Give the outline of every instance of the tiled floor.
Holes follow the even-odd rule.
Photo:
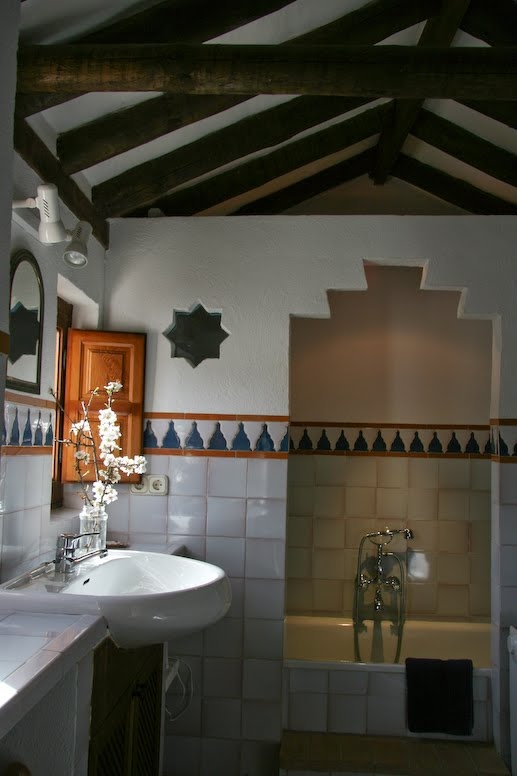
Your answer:
[[[474,742],[470,743],[421,739],[283,731],[280,758],[280,776],[308,776],[312,773],[323,774],[327,776],[379,776],[384,775],[405,776],[510,776],[510,772],[497,754],[492,745]]]

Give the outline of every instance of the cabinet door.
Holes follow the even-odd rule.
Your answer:
[[[114,395],[113,409],[116,413],[121,432],[121,455],[133,456],[142,454],[143,438],[143,409],[145,353],[145,334],[116,332],[94,331],[70,329],[68,335],[65,400],[65,420],[64,437],[68,436],[70,423],[83,418],[82,404],[89,401],[93,389],[100,388],[99,396],[95,396],[90,407],[90,417],[93,434],[99,410],[105,406],[106,396],[103,387],[114,380],[122,383],[122,390]],[[64,445],[62,477],[64,482],[77,480],[74,466],[73,447]],[[123,481],[138,481],[138,474],[128,477],[124,476]],[[92,482],[95,478],[93,469],[85,479]]]

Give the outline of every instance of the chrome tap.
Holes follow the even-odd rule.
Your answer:
[[[99,555],[102,557],[107,554],[107,549],[100,549],[94,550],[78,557],[75,557],[75,552],[78,547],[79,540],[84,537],[91,536],[99,536],[99,532],[88,532],[79,534],[65,533],[58,534],[56,548],[55,569],[57,573],[70,573],[74,565],[87,558]]]

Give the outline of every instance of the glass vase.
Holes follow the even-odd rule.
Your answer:
[[[92,534],[90,535],[82,536],[79,541],[79,548],[87,553],[97,551],[106,550],[107,519],[107,514],[104,507],[95,508],[85,504],[83,507],[79,516],[79,534]]]

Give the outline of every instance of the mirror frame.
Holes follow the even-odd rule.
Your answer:
[[[14,253],[11,258],[10,283],[9,316],[11,320],[12,295],[12,291],[16,273],[18,269],[23,262],[27,262],[33,270],[39,294],[39,323],[37,345],[37,351],[34,355],[34,359],[33,380],[27,380],[9,376],[9,368],[10,362],[8,357],[7,362],[6,387],[23,392],[40,394],[41,366],[42,352],[44,306],[44,296],[43,281],[40,269],[36,259],[32,253],[25,249],[23,249]],[[10,342],[12,345],[13,339],[12,328],[10,319]]]

